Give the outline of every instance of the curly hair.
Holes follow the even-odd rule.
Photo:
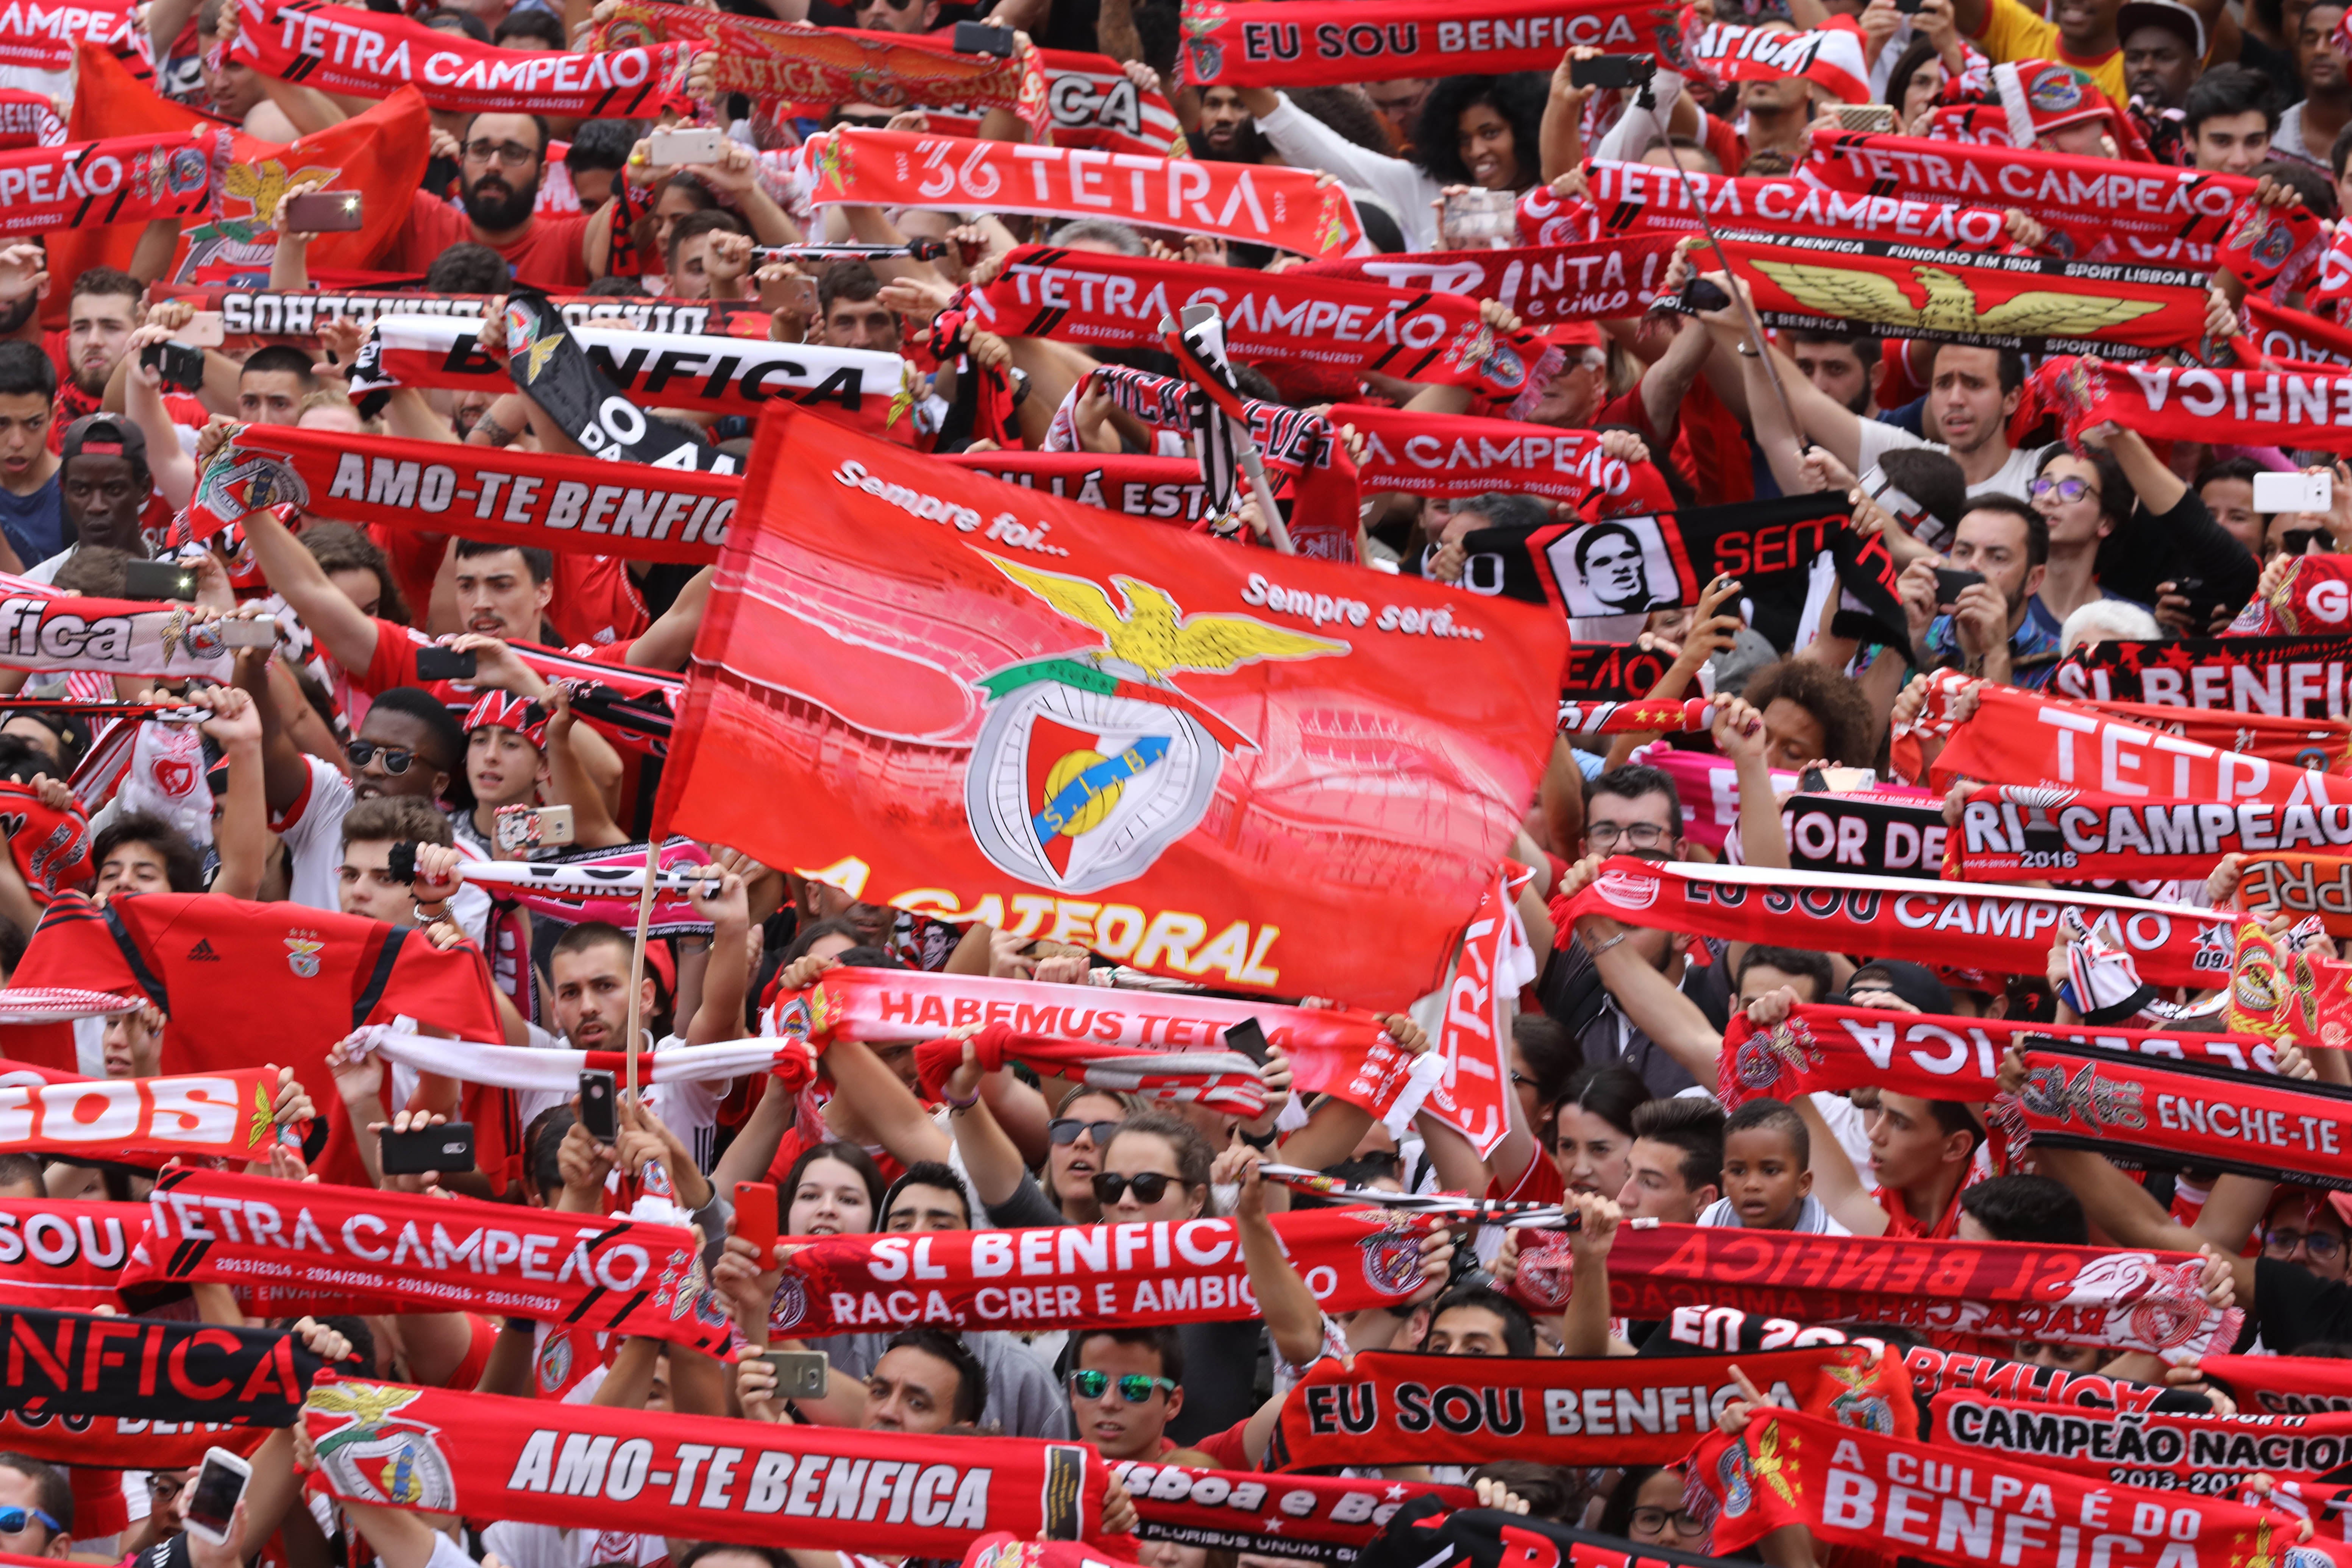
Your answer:
[[[1777,699],[1786,699],[1809,711],[1822,726],[1826,760],[1845,766],[1869,766],[1874,724],[1867,702],[1856,682],[1825,665],[1796,658],[1784,658],[1752,676],[1743,695],[1759,713]]]
[[[410,625],[411,615],[386,552],[362,531],[348,524],[313,521],[298,538],[329,575],[340,571],[366,571],[374,574],[379,584],[378,617],[402,625]]]
[[[1475,184],[1459,152],[1460,119],[1466,110],[1482,104],[1491,108],[1511,125],[1514,142],[1515,189],[1523,189],[1540,181],[1540,128],[1549,89],[1543,74],[1530,71],[1497,76],[1455,76],[1441,79],[1432,89],[1416,129],[1413,159],[1439,184]]]

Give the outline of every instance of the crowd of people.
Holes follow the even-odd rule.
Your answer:
[[[1351,1564],[1405,1510],[1500,1510],[1611,1553],[1991,1562],[1968,1528],[1861,1541],[1853,1491],[1795,1496],[1772,1467],[1825,1414],[1876,1442],[1950,1443],[1923,1351],[2020,1365],[2001,1397],[2211,1421],[2302,1411],[2315,1443],[2352,1395],[2352,1170],[2335,1107],[2352,1090],[2327,885],[2351,763],[2352,54],[2346,6],[2326,0],[1705,0],[1665,20],[1600,0],[1222,6],[1171,0],[371,1],[353,67],[318,30],[341,7],[286,0],[152,0],[59,45],[48,12],[0,10],[0,1089],[267,1068],[257,1121],[268,1152],[180,1162],[72,1152],[0,1105],[0,1235],[32,1236],[38,1215],[187,1224],[189,1166],[285,1186],[570,1218],[583,1238],[629,1217],[693,1227],[673,1321],[716,1336],[694,1342],[587,1303],[500,1315],[425,1295],[287,1312],[257,1281],[204,1274],[201,1246],[150,1247],[175,1282],[77,1285],[0,1247],[0,1310],[100,1313],[278,1334],[321,1367],[292,1426],[220,1426],[251,1474],[225,1530],[198,1506],[185,1417],[110,1404],[105,1443],[28,1381],[21,1337],[0,1385],[0,1552],[148,1568],[815,1568],[913,1557],[822,1521],[916,1518],[950,1562],[991,1531],[1035,1530],[881,1457],[1012,1439],[1098,1478],[1084,1525],[1046,1531],[1153,1568]],[[1450,958],[1387,951],[1397,972],[1447,976],[1408,1011],[1349,998],[1217,990],[1257,1009],[1276,1043],[1164,1072],[1033,1068],[1025,1025],[928,1029],[920,1041],[835,1025],[826,987],[919,977],[1087,1008],[1201,995],[1202,977],[1099,927],[909,910],[794,841],[793,794],[760,803],[772,837],[655,847],[681,696],[719,665],[705,614],[745,567],[669,534],[535,513],[520,479],[469,537],[434,463],[578,459],[589,488],[673,474],[738,486],[763,416],[757,400],[682,396],[701,371],[638,371],[695,338],[721,353],[811,345],[834,357],[778,373],[795,426],[947,459],[1094,503],[1043,458],[1177,459],[1208,496],[1189,516],[1103,502],[1105,527],[1192,531],[1201,551],[1297,552],[1380,605],[1389,585],[1521,598],[1569,621],[1563,704],[1656,701],[1650,729],[1564,721],[1508,822],[1488,824],[1508,896]],[[813,1470],[706,1536],[585,1509],[524,1518],[456,1506],[404,1468],[432,1446],[336,1458],[352,1388],[506,1396],[565,1425],[703,1418],[704,1507],[730,1499],[729,1455],[828,1429],[887,1435],[812,1514]],[[1957,1317],[1878,1297],[1879,1310],[1762,1305],[1754,1276],[1646,1249],[1658,1234],[1777,1233],[1870,1257],[2136,1260],[2189,1270],[2176,1331],[2040,1329],[1955,1286]],[[1475,353],[1329,353],[1340,308],[1290,353],[1235,315],[1230,363],[1014,311],[1000,289],[1070,258],[1104,258],[1180,305],[1388,283],[1402,321],[1432,297],[1458,303]],[[1411,1464],[1302,1450],[1310,1392],[1397,1358],[1499,1358],[1551,1424],[1505,1450],[1423,1422]],[[2336,1468],[2269,1449],[2181,1479],[2162,1464],[2080,1473],[2120,1500],[2090,1559],[2173,1565],[2179,1487],[2261,1513],[2297,1541],[2345,1553]],[[1879,1380],[1850,1408],[1727,1373],[1673,1462],[1607,1436],[1607,1366],[1807,1347]],[[2186,1111],[2125,1113],[2034,1053],[2049,1038],[2146,1054],[2286,1097],[2321,1135],[2218,1155]],[[1897,251],[1893,216],[1765,221],[1871,148],[1931,171],[1869,189],[1930,211],[1997,215],[1989,242]],[[1087,1309],[1073,1258],[1192,1260],[1211,1221],[1239,1283],[1185,1310]],[[625,118],[483,83],[529,54],[659,54]],[[955,204],[919,182],[992,142],[1072,150],[1070,195]],[[1402,1102],[1309,1078],[1285,1043],[1343,1017],[1416,1068]],[[1215,1531],[1171,1500],[1276,1496],[1306,1477],[1387,1482],[1377,1513],[1311,1518],[1316,1493]],[[1242,189],[1222,215],[1110,189],[1158,158],[1296,184]],[[842,1271],[946,1289],[1059,1258],[985,1328]],[[2124,367],[2207,424],[2076,417],[2068,389]],[[2136,269],[2186,280],[2189,325],[2168,342],[2103,303]],[[741,52],[856,38],[866,63],[764,89]],[[2095,852],[2076,813],[2178,807],[2194,835]],[[1801,241],[1884,264],[1843,296],[1743,245]],[[755,469],[737,521],[831,505],[832,476]],[[1444,26],[1537,28],[1548,66],[1433,45]],[[1958,887],[2066,909],[2003,932],[1953,917]],[[83,202],[48,226],[10,212],[68,188],[137,184],[131,219]],[[1266,445],[1274,487],[1214,460],[1213,403]],[[1412,1238],[1382,1263],[1317,1251],[1349,1215]],[[1339,242],[1311,252],[1276,199],[1339,195]],[[1422,1095],[1490,1079],[1499,1116],[1483,1133]],[[2030,273],[2046,318],[1937,289]],[[1152,418],[1144,388],[1224,378],[1188,424]],[[1458,1003],[1493,980],[1506,1037],[1481,1062]],[[973,101],[930,101],[907,84],[920,61],[961,61]],[[2210,1357],[2299,1358],[2258,1402]],[[1774,1487],[1795,1518],[1752,1546],[1730,1523]],[[1475,931],[1507,923],[1534,962],[1489,977]],[[2321,384],[2317,423],[2280,424],[2280,378]],[[102,933],[119,984],[77,980],[76,933]],[[111,648],[23,631],[128,615]],[[608,1435],[576,1493],[627,1501]],[[1318,466],[1347,472],[1353,528],[1327,526]],[[415,1135],[464,1123],[462,1159],[424,1163]],[[897,184],[853,167],[862,137],[890,143]],[[1303,460],[1272,461],[1285,418],[1312,432]],[[782,660],[847,657],[811,630]]]

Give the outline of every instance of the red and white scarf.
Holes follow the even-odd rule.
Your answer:
[[[82,1079],[40,1084],[0,1083],[0,1152],[60,1153],[88,1158],[266,1160],[278,1132],[271,1113],[275,1070],[256,1068],[210,1074],[126,1079]]]
[[[992,1023],[969,1039],[940,1038],[916,1046],[915,1059],[924,1097],[934,1101],[943,1099],[946,1081],[961,1064],[965,1045],[971,1045],[982,1072],[995,1071],[1010,1060],[1020,1060],[1045,1077],[1072,1079],[1094,1089],[1200,1105],[1253,1121],[1264,1113],[1265,1095],[1255,1063],[1237,1051],[1134,1048],[1016,1034],[1004,1023]]]
[[[0,153],[0,237],[47,233],[79,227],[185,218],[204,213],[210,201],[217,133],[181,132],[143,136],[125,136],[53,146],[35,146]]]

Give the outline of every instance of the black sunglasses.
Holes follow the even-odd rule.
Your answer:
[[[1139,1202],[1148,1205],[1158,1202],[1178,1178],[1159,1173],[1146,1172],[1131,1177],[1112,1173],[1098,1173],[1091,1178],[1094,1194],[1099,1205],[1108,1207],[1118,1203],[1131,1184]]]
[[[1057,1146],[1067,1146],[1075,1143],[1081,1134],[1089,1135],[1097,1148],[1105,1148],[1119,1124],[1117,1121],[1083,1121],[1070,1118],[1055,1118],[1048,1121],[1049,1142]]]
[[[404,775],[418,758],[418,753],[407,748],[383,746],[360,739],[354,739],[347,743],[346,754],[354,769],[364,769],[372,761],[381,758],[384,772],[393,776]]]

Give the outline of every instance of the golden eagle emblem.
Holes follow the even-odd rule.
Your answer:
[[[1156,681],[1179,669],[1223,673],[1259,658],[1307,658],[1349,652],[1349,644],[1290,631],[1247,616],[1213,614],[1180,615],[1176,601],[1161,589],[1122,574],[1113,577],[1129,608],[1123,616],[1102,588],[1087,579],[1040,570],[982,552],[999,571],[1064,615],[1102,634],[1108,647],[1083,654],[1099,663],[1105,655],[1130,664]]]
[[[1937,332],[2004,334],[2024,337],[2074,337],[2121,325],[2163,309],[2161,301],[2105,299],[2055,290],[2028,290],[1989,308],[1979,308],[1974,290],[1957,274],[1940,267],[1916,265],[1911,270],[1925,296],[1925,304],[1914,304],[1899,280],[1878,273],[1820,265],[1759,260],[1753,265],[1798,302],[1822,314]]]

